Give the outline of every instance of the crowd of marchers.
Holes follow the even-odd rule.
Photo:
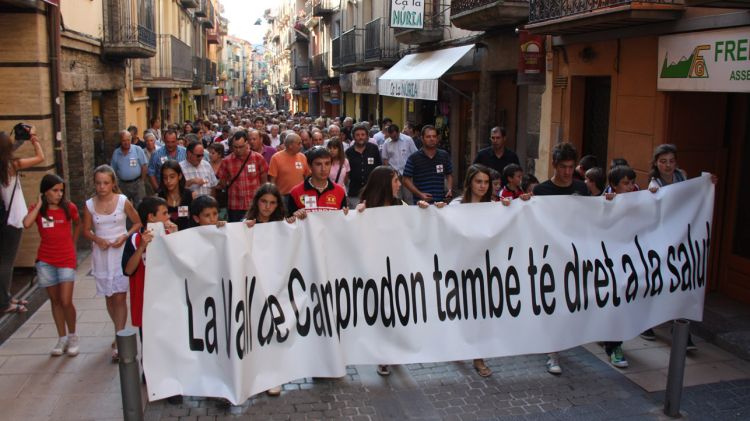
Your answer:
[[[35,152],[33,157],[18,159],[13,154],[19,136],[0,132],[0,185],[2,189],[0,224],[0,312],[25,313],[27,302],[11,298],[9,287],[22,230],[36,225],[41,239],[35,263],[39,284],[47,290],[59,339],[49,354],[76,356],[79,351],[73,291],[76,269],[76,244],[80,234],[92,242],[92,271],[98,295],[103,296],[116,333],[125,327],[128,317],[127,295],[129,291],[131,324],[141,328],[147,247],[154,237],[203,225],[223,226],[227,222],[241,222],[252,228],[255,224],[277,221],[296,223],[315,211],[358,211],[381,206],[437,206],[493,202],[510,207],[514,200],[528,200],[533,196],[556,195],[604,196],[602,201],[637,190],[636,174],[624,158],[613,159],[607,171],[599,157],[588,155],[580,158],[571,142],[558,143],[552,150],[553,175],[543,183],[524,171],[516,154],[506,146],[506,130],[496,126],[489,131],[490,146],[479,151],[455,192],[451,155],[440,147],[439,131],[433,125],[399,127],[386,117],[377,125],[364,121],[356,123],[351,117],[314,117],[259,108],[220,111],[200,120],[167,125],[155,118],[145,130],[132,126],[119,133],[119,145],[113,152],[110,165],[101,165],[93,171],[94,191],[81,210],[66,199],[64,179],[52,173],[42,177],[36,202],[27,207],[18,178],[19,172],[45,161],[34,127],[26,128]],[[665,143],[654,150],[647,189],[654,192],[663,186],[687,180],[687,174],[677,166],[677,149]],[[621,369],[629,366],[620,342],[605,342],[604,346],[612,365]],[[563,372],[557,352],[547,355],[546,369],[557,376]],[[488,377],[493,373],[481,358],[472,362],[479,376]],[[378,374],[390,375],[389,365],[378,365]],[[650,328],[641,335],[645,340],[657,339]],[[111,352],[112,362],[120,358],[114,341]],[[278,396],[282,387],[274,387],[267,393]],[[172,397],[169,402],[180,402],[182,397]],[[688,349],[696,349],[690,339]]]

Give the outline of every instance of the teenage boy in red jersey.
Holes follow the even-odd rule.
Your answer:
[[[308,212],[343,209],[347,208],[346,192],[343,187],[329,180],[331,164],[331,155],[326,147],[316,147],[307,152],[307,158],[312,174],[301,183],[293,187],[286,199],[287,204],[288,216],[293,216],[303,220]]]

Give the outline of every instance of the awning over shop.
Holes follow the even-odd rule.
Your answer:
[[[474,47],[474,45],[463,46],[406,55],[378,79],[378,94],[385,96],[392,96],[413,99],[438,100],[438,79]]]

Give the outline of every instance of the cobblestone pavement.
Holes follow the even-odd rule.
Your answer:
[[[658,420],[669,419],[662,414],[663,393],[647,393],[612,368],[580,347],[559,354],[564,372],[560,377],[548,374],[544,366],[546,356],[532,355],[491,359],[486,362],[495,373],[485,380],[476,374],[470,361],[433,364],[416,364],[392,367],[392,375],[384,378],[377,375],[374,366],[350,366],[347,377],[340,379],[303,379],[285,385],[281,397],[256,396],[241,406],[227,408],[214,399],[186,398],[182,405],[174,406],[163,401],[148,403],[145,420],[198,420],[231,419],[276,420],[454,420],[459,421],[505,419],[534,420]],[[684,390],[682,409],[688,420],[741,420],[750,418],[750,379],[691,387]]]

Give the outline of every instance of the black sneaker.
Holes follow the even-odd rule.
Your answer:
[[[645,340],[653,341],[657,338],[652,328],[646,330],[640,334],[640,337]]]
[[[686,348],[686,351],[695,351],[697,350],[697,346],[694,343],[692,339],[692,335],[689,335]]]

